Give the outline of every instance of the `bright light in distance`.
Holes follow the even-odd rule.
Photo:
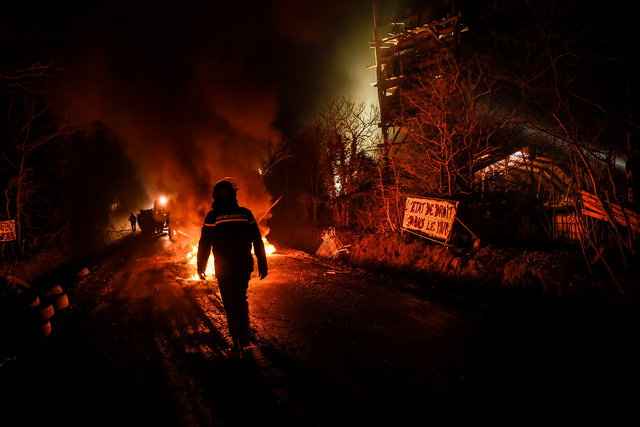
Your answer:
[[[159,200],[160,205],[165,206],[167,204],[168,200],[165,196],[161,196]]]

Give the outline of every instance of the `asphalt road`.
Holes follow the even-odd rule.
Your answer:
[[[435,297],[420,291],[434,284],[382,276],[329,264],[302,253],[283,248],[269,258],[270,275],[262,281],[253,276],[249,288],[252,346],[244,359],[229,357],[230,340],[216,282],[191,280],[195,268],[186,262],[187,239],[170,241],[165,237],[134,238],[94,269],[90,275],[67,288],[72,307],[54,316],[52,335],[17,349],[14,357],[0,364],[0,426],[58,424],[91,426],[228,425],[579,425],[629,425],[637,417],[638,379],[637,327],[631,322],[605,318],[599,313],[578,320],[537,305],[513,305],[484,299],[467,299],[441,292]]]

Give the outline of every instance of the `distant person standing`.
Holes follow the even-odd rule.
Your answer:
[[[131,212],[129,217],[129,221],[131,224],[132,232],[133,234],[136,230],[136,217],[133,212]]]
[[[215,272],[227,317],[229,331],[233,341],[232,352],[241,356],[249,339],[249,316],[247,296],[248,283],[254,267],[251,251],[252,244],[257,258],[260,279],[264,279],[268,272],[265,250],[258,226],[251,211],[238,205],[236,187],[230,180],[220,180],[214,187],[212,210],[206,215],[198,247],[198,260],[197,265],[199,277],[204,280],[207,263],[212,250],[214,256]]]

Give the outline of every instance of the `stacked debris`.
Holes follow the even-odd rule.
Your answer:
[[[324,230],[321,237],[323,241],[320,246],[316,252],[316,255],[324,258],[335,259],[339,256],[340,253],[347,253],[350,245],[345,246],[337,236],[334,226],[329,228]]]

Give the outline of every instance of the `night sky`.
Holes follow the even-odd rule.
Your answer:
[[[82,78],[96,82],[98,73],[108,74],[126,92],[118,94],[124,104],[129,99],[143,98],[151,103],[182,104],[180,111],[193,100],[189,94],[194,76],[208,61],[214,69],[207,77],[211,80],[220,79],[230,91],[236,81],[248,82],[275,97],[277,107],[274,121],[281,127],[308,117],[326,98],[347,93],[369,102],[376,94],[368,85],[376,77],[366,66],[374,62],[373,51],[367,46],[372,37],[372,19],[371,2],[366,0],[346,2],[329,0],[324,2],[281,0],[238,4],[233,2],[126,2],[115,1],[98,4],[71,2],[3,2],[1,12],[3,62],[6,66],[19,61],[24,63],[53,57],[66,68],[72,79]],[[159,108],[173,114],[168,105]]]
[[[260,213],[273,201],[256,172],[267,148],[292,129],[312,122],[318,109],[330,98],[348,95],[361,102],[375,102],[374,70],[365,68],[376,60],[367,43],[372,39],[372,9],[370,0],[341,1],[337,0],[313,1],[277,0],[266,2],[137,2],[113,1],[100,3],[5,1],[0,7],[0,64],[5,71],[33,63],[53,61],[60,69],[51,102],[57,115],[86,129],[94,129],[97,125],[119,144],[125,156],[135,165],[136,175],[145,191],[144,204],[165,193],[180,207],[198,206],[194,221],[208,205],[211,184],[227,175],[239,179],[241,201]],[[605,11],[588,2],[572,2],[577,27],[592,31],[582,20],[598,16],[614,18],[626,10],[623,3]],[[377,1],[381,21],[386,21],[419,5],[434,3],[415,1]],[[481,28],[481,11],[491,9],[492,2],[457,2],[472,30]],[[625,39],[634,16],[626,13],[616,34],[603,33],[596,27],[596,46],[601,36]],[[505,50],[505,60],[518,53]],[[521,17],[513,17],[516,28]]]
[[[109,2],[97,3],[3,1],[0,12],[2,69],[11,70],[37,62],[53,61],[60,69],[51,101],[56,114],[87,129],[94,129],[97,123],[119,142],[126,156],[136,165],[138,177],[147,193],[140,203],[148,203],[162,193],[169,194],[179,210],[183,206],[199,206],[196,218],[209,202],[211,184],[225,176],[234,176],[239,182],[241,200],[259,212],[271,203],[271,198],[255,173],[269,144],[277,143],[283,132],[312,121],[316,111],[328,98],[351,95],[359,101],[372,102],[376,91],[369,85],[375,78],[374,71],[365,67],[374,62],[373,50],[367,44],[372,38],[372,14],[370,1],[343,2],[339,1],[309,2],[282,0],[249,4],[229,2]]]

